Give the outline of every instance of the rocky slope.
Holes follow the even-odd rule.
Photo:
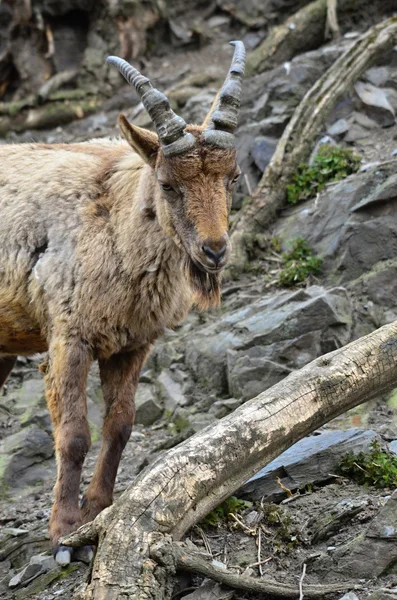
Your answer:
[[[396,49],[367,71],[335,108],[319,141],[353,147],[361,158],[361,171],[329,186],[316,197],[284,210],[273,227],[252,251],[252,259],[238,280],[224,282],[222,308],[205,315],[193,312],[176,332],[168,332],[156,345],[143,372],[137,395],[137,424],[126,449],[116,484],[117,494],[157,455],[224,415],[310,361],[397,318],[397,203],[397,54]],[[297,463],[285,456],[267,470],[267,480],[273,491],[264,492],[257,482],[236,494],[257,503],[241,512],[239,525],[223,521],[210,529],[195,528],[190,539],[211,551],[214,558],[241,571],[269,574],[278,581],[297,582],[306,563],[308,582],[362,579],[363,590],[355,592],[358,598],[397,598],[395,527],[397,514],[392,489],[363,488],[335,474],[342,451],[367,449],[374,438],[396,450],[397,430],[397,405],[395,391],[330,423],[322,434],[309,439],[308,450]],[[55,469],[50,420],[45,407],[43,382],[37,369],[40,359],[20,359],[0,399],[0,597],[37,599],[71,598],[74,590],[87,574],[87,567],[77,562],[66,575],[47,557],[36,558],[48,549],[47,527]],[[264,38],[271,10],[271,24],[281,20],[282,9],[298,10],[298,2],[250,4],[218,2],[215,9],[206,13],[207,5],[187,13],[175,2],[166,18],[157,15],[166,30],[156,51],[145,62],[145,70],[168,94],[180,114],[189,122],[203,120],[230,61],[227,40],[241,36],[251,50]],[[369,10],[356,21],[348,18],[341,24],[345,35],[339,43],[330,43],[296,56],[290,61],[247,79],[238,136],[239,159],[244,175],[234,199],[232,221],[258,180],[296,106],[319,76],[383,11]],[[122,87],[106,100],[95,114],[53,129],[10,132],[4,142],[37,141],[74,141],[117,134],[114,122],[120,109],[138,124],[145,126],[149,123],[129,88]],[[304,238],[322,261],[322,273],[291,289],[278,285],[282,251],[295,238]],[[84,468],[82,486],[88,483],[99,448],[102,406],[98,374],[94,368],[88,377],[88,409],[93,445]],[[87,59],[99,62],[113,46],[99,32],[96,41],[81,43],[85,61],[79,77],[88,71]],[[207,590],[199,588],[192,600],[223,597],[224,592],[211,585]],[[276,475],[291,491],[301,493],[282,505],[285,495],[274,483]],[[275,522],[269,515],[269,502],[277,502],[279,513]],[[69,22],[53,13],[54,32]],[[342,429],[358,428],[349,447]],[[329,432],[332,437],[325,451],[318,439]],[[318,453],[325,457],[325,476],[320,476]],[[91,20],[87,16],[86,35],[95,37]],[[40,10],[46,14],[54,3],[44,2]],[[255,542],[262,530],[260,556]],[[68,53],[61,44],[57,61]],[[181,580],[181,587],[190,588],[192,582]],[[72,22],[70,36],[79,35]],[[248,596],[236,591],[236,598]],[[23,86],[14,85],[23,94]]]

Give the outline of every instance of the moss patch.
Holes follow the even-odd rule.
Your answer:
[[[358,483],[364,485],[372,485],[381,488],[393,488],[397,487],[397,456],[387,450],[382,448],[379,442],[375,440],[371,445],[370,449],[367,453],[361,452],[358,455],[350,454],[345,455],[341,460],[339,467],[339,471],[345,476],[356,481]]]
[[[358,171],[360,164],[360,157],[351,150],[326,144],[321,146],[311,166],[304,163],[300,165],[292,178],[291,184],[287,185],[287,202],[294,204],[312,198],[324,188],[327,183],[343,179],[349,175]]]
[[[228,520],[230,514],[236,514],[249,507],[253,504],[239,499],[234,496],[232,496],[227,499],[221,504],[212,511],[201,521],[200,525],[215,526],[219,525],[220,523]]]
[[[304,239],[297,238],[290,241],[290,249],[286,252],[282,254],[283,265],[278,277],[280,285],[291,286],[304,281],[311,275],[320,273],[322,262],[320,258],[313,255],[313,252]]]

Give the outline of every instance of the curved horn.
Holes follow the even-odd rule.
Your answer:
[[[193,135],[185,132],[186,124],[184,120],[173,112],[166,96],[153,87],[149,79],[145,77],[136,69],[123,59],[113,56],[109,56],[106,61],[109,64],[115,66],[124,77],[136,90],[157,131],[162,147],[163,152],[165,156],[173,156],[186,152],[195,146],[195,139]]]
[[[235,143],[233,133],[237,126],[242,90],[242,82],[244,74],[246,57],[246,52],[243,42],[239,41],[233,41],[229,43],[235,47],[235,50],[230,69],[223,86],[220,92],[218,101],[212,114],[209,119],[207,128],[202,134],[206,142],[225,148],[234,147]]]

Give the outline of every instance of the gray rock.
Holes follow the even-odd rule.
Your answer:
[[[183,113],[183,117],[187,122],[194,123],[202,123],[210,109],[217,92],[216,89],[211,88],[207,91],[203,91],[193,96],[186,102]]]
[[[47,433],[35,425],[32,425],[12,435],[5,439],[0,445],[0,454],[2,457],[0,468],[0,482],[6,485],[12,485],[17,486],[28,483],[31,478],[34,482],[48,474],[44,465],[42,470],[38,469],[32,469],[29,475],[29,471],[34,465],[39,465],[54,455],[53,440]]]
[[[353,592],[349,592],[345,594],[338,600],[359,600],[358,596]]]
[[[47,572],[51,570],[57,566],[56,562],[52,556],[51,556],[43,554],[39,555],[35,555],[31,557],[29,565],[39,565],[41,568],[43,572]]]
[[[342,525],[344,525],[370,505],[372,500],[370,496],[360,496],[357,498],[346,498],[336,504],[329,506],[324,506],[320,513],[311,518],[307,524],[307,530],[310,536],[311,544],[316,544],[327,539],[339,531]]]
[[[389,447],[392,452],[397,455],[397,440],[393,440],[393,441],[389,443]]]
[[[276,148],[278,141],[277,139],[263,136],[259,136],[255,140],[254,146],[251,153],[255,163],[259,170],[263,172],[270,161],[273,154]]]
[[[160,395],[164,402],[165,409],[169,414],[173,414],[176,408],[185,406],[189,403],[183,393],[181,384],[173,379],[171,371],[168,369],[163,369],[157,379],[157,383]]]
[[[387,178],[385,182],[376,187],[372,193],[370,193],[357,203],[350,208],[350,212],[354,212],[383,202],[389,200],[393,200],[397,198],[397,174],[391,176]]]
[[[276,226],[274,234],[284,240],[299,237],[306,239],[308,243],[323,259],[322,272],[332,284],[338,284],[354,280],[366,273],[379,262],[394,258],[397,254],[397,205],[395,201],[395,165],[391,162],[382,166],[374,165],[364,172],[353,175],[340,182],[328,186],[317,199],[306,202],[293,209],[285,212],[283,217]]]
[[[393,88],[384,88],[383,91],[389,103],[392,107],[395,112],[396,112],[397,108],[397,90]]]
[[[347,577],[354,576],[355,578],[370,579],[378,577],[387,571],[395,562],[397,558],[397,489],[390,497],[370,524],[365,534],[336,549],[333,559],[337,562],[333,570],[338,572],[338,577],[342,574]]]
[[[344,136],[344,141],[352,143],[368,137],[372,135],[370,130],[362,127],[359,123],[354,123],[350,126],[345,138]]]
[[[368,116],[372,118],[383,127],[387,127],[393,125],[395,121],[395,112],[383,90],[368,83],[359,81],[353,86],[366,111]]]
[[[375,86],[382,86],[388,81],[389,77],[389,71],[388,67],[384,66],[379,66],[377,67],[373,67],[369,69],[365,72],[364,77],[368,82]]]
[[[214,414],[218,418],[222,418],[228,414],[233,411],[241,405],[242,401],[241,399],[230,398],[225,400],[218,400],[214,402],[210,408],[209,412]]]
[[[25,584],[30,581],[39,576],[42,572],[42,568],[40,564],[28,564],[23,570],[18,573],[10,580],[9,585],[10,588],[14,588],[24,583]]]
[[[386,588],[375,591],[374,593],[367,597],[367,600],[397,600],[397,590],[395,587],[392,589]],[[392,592],[394,591],[395,593]]]
[[[206,580],[201,586],[197,588],[191,593],[185,596],[184,595],[185,600],[229,600],[233,597],[234,593],[233,591],[227,591],[219,584],[209,580]],[[213,563],[217,562],[218,564],[213,566],[220,568],[219,561],[212,561]],[[223,568],[227,568],[224,566],[223,564]]]
[[[266,388],[267,383],[263,381],[264,368],[272,367],[275,378],[280,379],[292,369],[301,366],[312,359],[318,351],[320,354],[348,341],[351,321],[351,305],[346,291],[340,287],[326,291],[318,286],[313,286],[305,290],[281,292],[247,304],[242,308],[227,314],[215,324],[202,328],[186,346],[186,363],[201,387],[209,387],[220,392],[229,392],[234,396],[252,397],[253,390],[246,390],[238,379],[244,375],[244,383],[250,381],[262,381],[263,385],[260,391]],[[296,343],[296,339],[315,331],[319,332],[318,337],[311,341],[311,347],[307,351],[301,344],[307,343],[308,339]],[[248,356],[249,364],[243,356]],[[272,385],[273,379],[267,382]],[[260,350],[252,350],[255,346]]]
[[[135,404],[136,408],[135,423],[149,426],[162,416],[163,408],[157,397],[156,390],[154,386],[150,384],[140,383],[138,386],[135,397]]]
[[[378,127],[378,124],[374,120],[369,118],[365,113],[355,111],[352,116],[355,122],[365,128],[370,130],[374,129]]]
[[[21,415],[21,420],[22,422],[26,420],[28,415],[33,411],[37,411],[37,409],[45,407],[45,386],[43,378],[25,378],[21,387],[14,395],[15,402],[13,410],[16,414]]]
[[[327,127],[327,133],[332,136],[337,136],[342,135],[348,131],[349,129],[349,124],[347,120],[342,118],[336,121],[331,125]]]
[[[345,431],[332,430],[323,431],[318,435],[311,436],[303,439],[294,445],[265,467],[253,477],[238,491],[237,496],[251,500],[259,500],[263,497],[265,501],[273,501],[282,499],[286,494],[278,484],[276,479],[279,477],[283,485],[292,491],[299,489],[307,484],[325,481],[330,478],[330,473],[334,473],[342,456],[349,452],[356,454],[369,448],[370,444],[377,438],[377,434],[371,430],[352,429]]]

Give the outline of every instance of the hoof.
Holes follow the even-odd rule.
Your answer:
[[[69,565],[72,559],[73,548],[66,546],[61,545],[55,547],[53,553],[56,563],[61,566],[65,567]]]
[[[72,559],[73,561],[77,561],[82,562],[86,564],[90,564],[93,559],[94,555],[94,547],[90,545],[86,545],[78,548],[75,548],[73,552]]]

